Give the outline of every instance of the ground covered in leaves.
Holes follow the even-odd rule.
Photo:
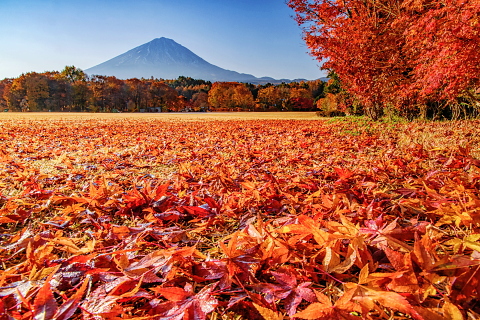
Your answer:
[[[478,319],[480,311],[480,122],[410,123],[371,122],[362,118],[329,121],[267,120],[196,121],[131,119],[55,120],[4,119],[0,123],[0,319],[374,319]]]

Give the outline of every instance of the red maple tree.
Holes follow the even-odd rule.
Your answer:
[[[480,43],[479,2],[471,0],[453,0],[440,3],[428,0],[383,0],[377,1],[355,0],[329,1],[321,0],[289,0],[288,5],[297,12],[296,19],[303,29],[305,40],[313,56],[324,63],[322,68],[335,71],[339,75],[346,90],[353,95],[359,103],[365,106],[366,113],[373,118],[378,117],[385,106],[393,106],[410,110],[438,100],[453,101],[460,95],[469,94],[468,90],[480,86],[479,65]],[[470,93],[469,98],[477,99]]]

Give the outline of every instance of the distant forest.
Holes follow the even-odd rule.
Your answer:
[[[50,111],[55,112],[191,112],[214,111],[311,111],[328,102],[330,112],[335,113],[335,104],[329,96],[338,92],[338,86],[334,80],[327,83],[320,80],[290,83],[257,85],[234,82],[211,82],[184,77],[174,80],[152,79],[135,79],[122,80],[112,76],[86,75],[82,70],[72,66],[68,66],[60,72],[30,73],[22,74],[19,78],[0,80],[0,106],[3,111],[28,112]]]

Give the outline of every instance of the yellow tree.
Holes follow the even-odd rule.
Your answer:
[[[234,104],[237,110],[250,111],[252,111],[254,107],[254,100],[253,95],[249,89],[243,84],[238,84],[233,86],[233,96]]]
[[[267,110],[276,109],[281,110],[282,106],[282,102],[285,97],[282,96],[281,92],[278,87],[272,86],[268,86],[268,87],[260,89],[258,93],[257,100],[258,103],[263,110]]]
[[[3,97],[5,99],[7,107],[15,111],[22,111],[22,101],[26,101],[25,75],[23,74],[19,77],[14,79],[10,84],[6,86],[4,90]]]

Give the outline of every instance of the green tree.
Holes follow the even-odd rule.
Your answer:
[[[65,95],[68,96],[69,100],[68,104],[72,110],[77,111],[85,111],[88,106],[88,101],[91,100],[91,93],[87,81],[87,76],[84,71],[74,66],[66,66],[60,73],[57,78],[59,81],[62,80],[68,84],[64,86],[65,91]]]
[[[71,83],[74,83],[78,81],[86,81],[87,77],[83,70],[79,69],[74,66],[66,66],[60,73],[62,77]]]

